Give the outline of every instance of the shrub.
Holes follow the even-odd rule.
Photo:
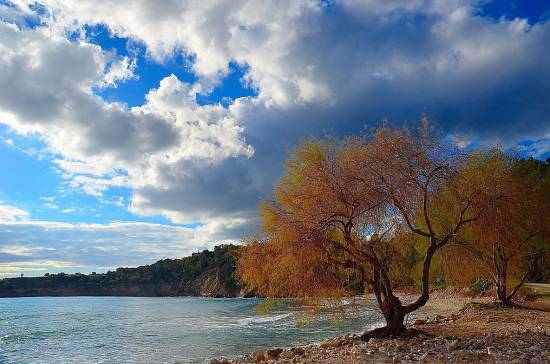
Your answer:
[[[471,290],[476,293],[484,293],[488,291],[492,288],[493,284],[492,280],[486,277],[481,277],[476,280],[471,286]]]

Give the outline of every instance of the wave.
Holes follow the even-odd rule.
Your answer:
[[[241,320],[240,321],[241,324],[246,325],[258,324],[269,323],[278,321],[283,320],[292,316],[292,314],[290,313],[284,313],[286,314],[282,314],[263,316],[258,316],[245,318]]]

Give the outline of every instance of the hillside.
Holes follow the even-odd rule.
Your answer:
[[[102,274],[47,274],[42,277],[11,278],[0,280],[0,297],[45,296],[190,296],[233,297],[242,295],[243,290],[234,277],[235,255],[238,247],[233,245],[222,245],[215,247],[213,251],[206,250],[181,259],[164,259],[150,265],[141,266],[134,268],[119,268],[115,271]]]

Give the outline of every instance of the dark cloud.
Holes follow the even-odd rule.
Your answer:
[[[289,152],[304,136],[329,134],[340,136],[359,133],[365,125],[376,126],[386,117],[395,125],[417,122],[423,113],[428,114],[444,135],[457,134],[481,144],[501,143],[511,148],[524,139],[536,140],[539,148],[545,148],[550,134],[550,68],[547,64],[550,54],[550,22],[528,22],[522,19],[484,17],[478,1],[336,1],[329,9],[314,1],[293,1],[276,5],[251,1],[222,2],[206,1],[187,6],[184,2],[172,1],[161,7],[157,2],[114,2],[98,8],[93,1],[43,1],[57,16],[47,25],[70,28],[101,22],[118,36],[143,43],[151,57],[162,60],[184,52],[194,60],[192,70],[198,81],[193,85],[184,84],[172,76],[162,80],[159,89],[151,93],[145,106],[130,111],[78,92],[76,86],[101,74],[96,63],[75,57],[86,71],[69,70],[53,78],[71,92],[41,94],[42,82],[33,87],[27,81],[14,96],[7,97],[2,107],[17,114],[24,127],[45,115],[53,115],[47,122],[63,131],[69,130],[80,138],[78,146],[54,144],[67,159],[76,158],[91,163],[98,154],[107,159],[109,167],[125,169],[125,182],[133,191],[131,210],[139,214],[164,214],[176,222],[211,221],[217,223],[225,219],[228,236],[247,229],[230,227],[232,222],[255,218],[258,199],[267,198]],[[227,109],[217,106],[197,106],[189,95],[210,89],[225,76],[231,62],[246,66],[245,78],[257,91],[257,96],[239,99]],[[63,59],[57,53],[45,52],[41,55],[53,69]],[[67,105],[74,111],[69,121],[59,122],[60,106]],[[36,97],[36,111],[23,110],[23,96]],[[84,45],[80,51],[96,54],[98,49]],[[29,80],[39,77],[30,73]]]

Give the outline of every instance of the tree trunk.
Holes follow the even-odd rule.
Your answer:
[[[510,298],[507,294],[507,261],[501,261],[497,266],[497,275],[495,284],[496,286],[497,299],[500,304],[505,305],[510,305],[511,303]]]
[[[391,282],[384,268],[381,264],[378,264],[373,267],[373,288],[380,310],[381,310],[386,322],[386,326],[367,333],[367,336],[387,336],[398,335],[406,330],[404,323],[405,313],[402,303],[393,293]]]
[[[498,279],[497,277],[496,288],[497,298],[500,302],[505,303],[507,300],[506,283],[505,279],[504,279],[499,275]]]
[[[402,306],[398,298],[396,302],[391,303],[393,304],[388,304],[386,308],[382,310],[382,312],[385,318],[386,322],[385,330],[384,331],[386,335],[397,335],[401,333],[406,330],[404,323],[405,314],[404,314]]]

